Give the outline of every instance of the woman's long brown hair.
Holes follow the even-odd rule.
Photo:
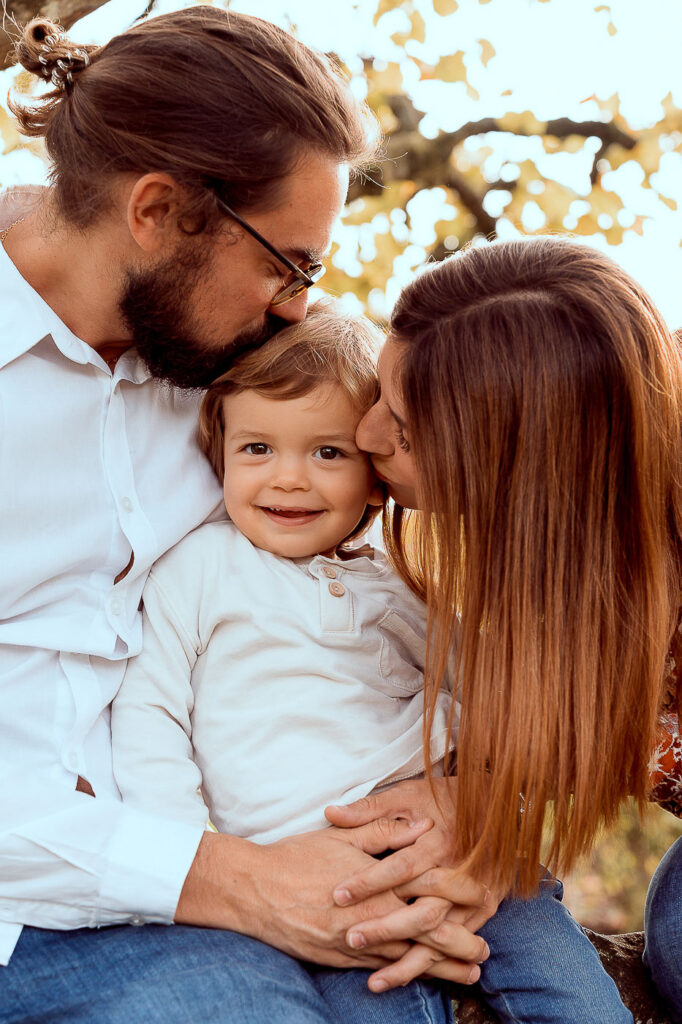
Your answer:
[[[407,433],[418,469],[421,512],[409,518],[398,508],[387,532],[388,547],[399,570],[428,602],[430,649],[426,672],[426,700],[431,714],[458,635],[454,659],[462,706],[457,755],[457,811],[453,842],[467,866],[505,889],[527,894],[536,889],[540,859],[554,870],[568,871],[631,794],[643,805],[648,793],[648,760],[654,744],[666,653],[680,603],[682,361],[677,346],[649,298],[627,274],[599,252],[566,240],[542,237],[473,248],[428,270],[404,291],[392,318],[392,334],[401,350],[397,373],[406,411]],[[543,830],[549,835],[548,848],[541,853]]]

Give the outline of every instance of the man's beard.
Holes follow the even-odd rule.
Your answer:
[[[218,347],[205,344],[197,335],[189,314],[194,291],[203,273],[208,271],[210,252],[200,251],[195,246],[185,245],[172,257],[149,270],[128,270],[119,308],[134,345],[153,377],[183,389],[204,388],[228,369],[234,358],[247,349],[259,347],[285,326],[286,322],[271,314],[265,314],[263,324],[241,332]]]

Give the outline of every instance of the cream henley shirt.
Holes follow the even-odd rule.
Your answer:
[[[144,590],[143,652],[130,661],[112,712],[114,772],[125,803],[148,813],[162,813],[191,824],[204,825],[208,817],[218,830],[262,843],[325,826],[324,806],[360,798],[373,789],[422,772],[423,682],[426,610],[388,565],[383,555],[339,560],[321,556],[293,561],[254,547],[230,521],[203,525],[154,565]],[[443,689],[439,695],[432,733],[431,761],[440,761],[446,748],[451,695]]]

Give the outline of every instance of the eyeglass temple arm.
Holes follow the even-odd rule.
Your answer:
[[[280,262],[284,265],[302,281],[309,287],[315,284],[314,280],[299,267],[280,252],[263,236],[251,225],[246,221],[227,204],[216,195],[215,198],[219,208],[235,221],[265,248]]]

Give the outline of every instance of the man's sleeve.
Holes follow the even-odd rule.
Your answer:
[[[50,783],[48,771],[27,781],[19,769],[13,771],[4,765],[0,798],[0,963],[6,962],[18,935],[17,923],[47,928],[68,929],[126,923],[172,923],[179,895],[204,830],[143,812],[111,800],[91,797]]]

